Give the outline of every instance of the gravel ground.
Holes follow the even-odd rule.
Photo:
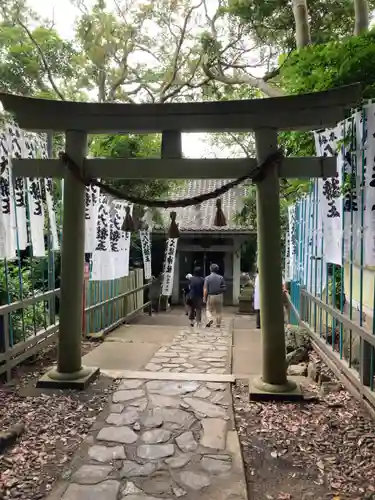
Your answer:
[[[67,463],[79,446],[95,420],[96,416],[106,404],[111,393],[113,384],[111,379],[100,377],[87,391],[81,392],[35,390],[35,382],[56,357],[56,352],[53,350],[43,354],[31,365],[23,365],[18,371],[16,382],[10,385],[0,385],[0,430],[5,430],[17,423],[21,423],[26,427],[19,441],[13,447],[6,449],[3,455],[0,454],[0,499],[36,500],[44,498],[49,491]],[[96,344],[85,343],[83,351],[88,352]]]
[[[342,388],[338,392],[330,393],[311,402],[299,404],[248,403],[248,387],[239,381],[233,388],[236,423],[240,438],[245,466],[250,500],[375,500],[375,424],[354,399]],[[313,383],[307,389],[317,395],[320,389]]]

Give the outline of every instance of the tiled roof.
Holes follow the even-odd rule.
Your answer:
[[[246,193],[244,185],[230,190],[221,197],[222,201],[222,208],[226,218],[227,225],[223,227],[212,226],[216,211],[216,198],[203,203],[199,206],[199,210],[194,206],[174,209],[177,213],[176,223],[177,221],[180,231],[232,231],[247,232],[253,229],[247,226],[240,226],[234,222],[234,216],[239,211],[241,199]],[[192,180],[188,181],[175,192],[171,198],[178,199],[189,198],[201,194],[210,192],[220,187],[229,182],[229,180],[217,180],[205,179],[203,180]],[[169,215],[170,209],[164,211],[165,223],[167,228],[169,225]]]

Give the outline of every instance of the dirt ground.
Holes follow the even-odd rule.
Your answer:
[[[100,377],[84,392],[40,390],[35,389],[35,382],[46,370],[56,358],[56,349],[42,353],[31,363],[18,367],[15,380],[10,384],[0,384],[0,431],[5,430],[17,423],[25,424],[25,429],[18,443],[5,450],[4,454],[0,454],[0,500],[16,499],[21,500],[40,500],[48,493],[91,427],[97,415],[105,406],[112,391],[112,379]],[[83,354],[88,352],[96,346],[92,343],[83,343]]]
[[[233,394],[236,424],[241,443],[248,487],[249,500],[375,500],[375,424],[356,401],[344,390],[325,395],[309,402],[294,404],[272,403],[248,403],[248,386],[239,380],[233,388]],[[308,387],[318,395],[318,388],[315,384]]]

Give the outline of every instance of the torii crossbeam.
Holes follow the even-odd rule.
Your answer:
[[[28,98],[7,94],[0,94],[0,99],[6,111],[12,112],[19,126],[29,130],[47,132],[53,131],[64,132],[66,137],[66,152],[80,168],[85,178],[159,179],[206,178],[231,178],[243,176],[277,150],[277,131],[282,130],[309,130],[333,126],[345,117],[345,111],[361,103],[360,85],[352,85],[324,92],[276,98],[217,102],[167,104],[122,104],[67,102]],[[300,393],[294,382],[287,379],[283,309],[279,187],[279,177],[309,178],[334,176],[336,172],[336,158],[286,158],[279,170],[276,166],[268,170],[266,178],[257,184],[257,220],[258,234],[263,362],[262,373],[252,384],[251,397],[262,399],[267,397],[288,399],[299,397]],[[39,386],[83,388],[97,373],[98,369],[81,367],[82,286],[84,269],[84,217],[85,187],[60,160],[35,160],[23,159],[14,161],[14,175],[18,177],[53,177],[64,178],[64,202],[60,307],[59,347],[57,368],[47,373],[39,382]],[[225,132],[229,131],[255,132],[257,159],[182,159],[181,132]],[[156,133],[162,133],[162,159],[86,159],[88,134],[109,133]]]

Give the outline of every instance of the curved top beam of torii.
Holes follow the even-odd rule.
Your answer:
[[[272,128],[280,130],[310,130],[332,126],[345,117],[345,111],[360,104],[361,98],[361,91],[359,83],[321,92],[273,98],[230,101],[187,103],[142,104],[96,103],[61,101],[31,98],[4,93],[0,93],[0,99],[6,111],[13,113],[20,128],[38,131],[52,131],[80,130],[89,133],[155,133],[168,130],[174,130],[182,132],[205,132],[250,131],[261,128]]]

